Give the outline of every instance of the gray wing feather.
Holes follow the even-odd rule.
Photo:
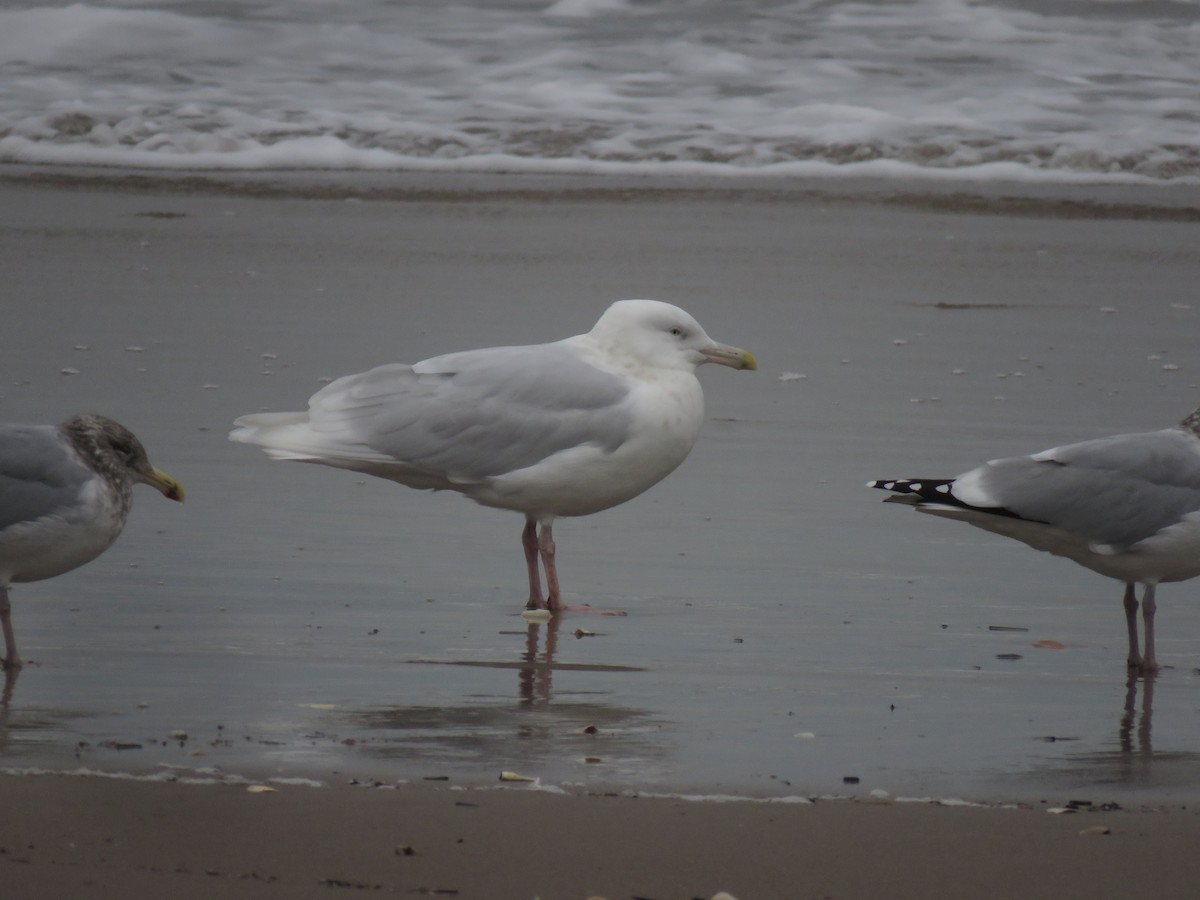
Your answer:
[[[68,453],[66,446],[53,426],[0,426],[0,530],[18,524],[36,520],[71,505],[78,499],[81,488],[93,475]]]
[[[1087,538],[1089,542],[1123,550],[1182,520],[1185,515],[1200,509],[1200,448],[1194,438],[1174,428],[1157,432],[1116,436],[1069,445],[1036,456],[999,460],[986,465],[980,485],[996,503],[1023,518],[1046,523]]]
[[[314,397],[310,404],[311,427],[318,432],[339,433],[339,440],[359,443],[404,463],[447,475],[451,480],[476,481],[528,467],[564,449],[590,444],[614,451],[628,436],[631,416],[623,403],[630,389],[620,377],[593,367],[559,344],[543,345],[468,351],[435,358],[411,366],[389,365],[335,382]]]

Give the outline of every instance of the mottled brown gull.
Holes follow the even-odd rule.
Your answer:
[[[238,419],[230,439],[258,445],[274,458],[317,463],[362,472],[420,489],[457,491],[483,505],[524,513],[526,522],[522,537],[529,582],[528,608],[561,609],[552,527],[555,518],[588,515],[618,505],[642,493],[674,470],[690,452],[704,418],[703,394],[694,370],[704,362],[754,370],[755,358],[746,351],[713,341],[690,315],[675,306],[651,300],[625,300],[611,305],[589,333],[546,344],[481,349],[448,354],[411,365],[386,365],[332,382],[310,399],[308,412],[252,414]],[[548,594],[543,598],[538,559],[545,569]]]
[[[22,665],[11,621],[10,584],[48,579],[83,565],[104,552],[121,533],[132,505],[132,484],[138,482],[152,486],[172,500],[183,501],[184,490],[176,480],[151,466],[143,446],[129,430],[107,417],[89,414],[75,416],[58,426],[0,425],[0,622],[6,647],[5,667],[13,671]]]
[[[1200,413],[1198,409],[1175,427],[1146,433],[1124,434],[1067,445],[1027,456],[994,460],[952,479],[875,480],[867,485],[894,492],[886,501],[910,504],[922,512],[962,521],[1072,560],[1100,574],[1123,582],[1128,644],[1128,667],[1142,672],[1159,669],[1155,651],[1156,584],[1190,579],[1200,575]],[[1144,651],[1139,648],[1135,584],[1145,585],[1140,607],[1144,624]]]

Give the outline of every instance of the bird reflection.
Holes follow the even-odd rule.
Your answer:
[[[17,668],[5,668],[3,689],[0,693],[0,751],[6,750],[9,742],[9,727],[10,705],[16,682],[21,670]]]
[[[1119,751],[1124,757],[1143,759],[1148,764],[1153,755],[1152,736],[1152,708],[1155,677],[1153,672],[1142,676],[1131,673],[1127,680],[1124,707],[1118,734]],[[1141,709],[1139,714],[1137,701],[1139,683],[1141,687]]]
[[[2,691],[0,691],[0,711],[7,713],[8,708],[12,698],[14,689],[21,670],[20,668],[11,667],[4,669],[4,682]],[[3,732],[4,719],[0,717],[0,732]]]
[[[1197,755],[1189,751],[1155,751],[1152,740],[1152,720],[1155,679],[1153,674],[1131,673],[1125,683],[1122,711],[1115,740],[1106,749],[1074,756],[1072,769],[1085,774],[1088,782],[1146,788],[1166,786],[1178,777],[1180,764],[1191,770]]]
[[[636,759],[642,771],[664,767],[673,747],[661,735],[675,732],[651,711],[622,704],[616,699],[616,687],[607,681],[612,674],[645,672],[641,667],[570,659],[575,654],[559,644],[562,616],[543,621],[520,620],[519,626],[498,632],[506,640],[501,658],[459,658],[414,660],[423,665],[452,666],[480,672],[483,685],[473,676],[464,674],[463,679],[434,679],[441,692],[435,696],[421,695],[421,705],[389,705],[342,709],[326,714],[336,719],[342,739],[349,728],[359,750],[375,756],[408,761],[416,766],[453,761],[465,766],[508,766],[550,778],[567,771],[577,775],[582,756],[595,752],[596,732],[605,733],[606,762]],[[569,635],[590,636],[594,633],[571,625],[561,632],[564,641]],[[560,683],[555,697],[553,679],[555,671],[566,671],[568,680]],[[517,670],[517,691],[513,696],[511,677],[505,670]]]
[[[545,622],[528,622],[525,649],[520,659],[525,664],[518,669],[518,687],[521,706],[546,705],[551,701],[554,660],[561,617],[554,617]]]

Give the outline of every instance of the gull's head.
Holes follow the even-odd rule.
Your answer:
[[[603,314],[589,335],[604,347],[631,357],[646,366],[693,369],[705,363],[715,363],[737,369],[757,369],[756,360],[750,352],[712,340],[692,316],[674,305],[654,300],[636,299],[616,302]]]
[[[178,481],[151,465],[144,447],[135,435],[119,423],[104,416],[93,414],[83,414],[72,417],[61,427],[71,438],[82,455],[90,458],[98,470],[106,470],[119,477],[150,485],[170,499],[182,502],[186,493]]]

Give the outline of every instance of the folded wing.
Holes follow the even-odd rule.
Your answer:
[[[261,445],[271,456],[317,462],[369,472],[417,487],[448,487],[476,483],[536,464],[562,451],[589,444],[612,452],[627,439],[631,423],[628,383],[617,376],[591,365],[560,343],[527,347],[494,348],[450,354],[412,365],[388,365],[336,380],[311,398],[308,412],[255,415],[239,418],[233,439]]]

